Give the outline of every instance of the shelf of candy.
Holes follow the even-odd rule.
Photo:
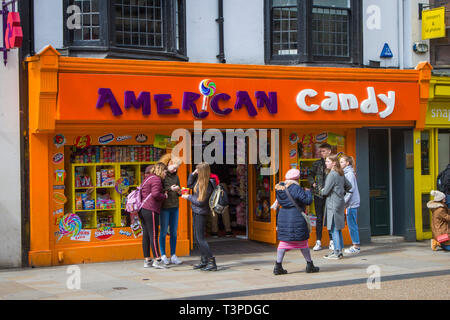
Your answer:
[[[96,177],[97,187],[111,187],[115,185],[115,170],[112,168],[107,168],[109,169],[103,168],[101,169],[97,168]]]
[[[107,163],[130,162],[151,162],[158,161],[165,150],[150,146],[92,146],[84,149],[72,147],[71,162],[76,164],[93,163]]]
[[[299,172],[300,170],[300,180],[307,180],[309,174],[311,169],[310,167],[300,167]]]
[[[115,225],[114,220],[112,215],[107,213],[99,213],[97,216],[97,228],[106,227],[111,227],[111,228],[115,227]]]
[[[124,167],[126,168],[121,168],[121,178],[129,180],[128,181],[130,186],[137,185],[138,183],[137,179],[136,178],[136,173],[135,168],[129,167]]]
[[[76,211],[85,210],[95,210],[95,200],[92,199],[92,193],[88,192],[77,192],[75,198],[75,209]]]
[[[85,229],[88,229],[95,228],[95,224],[93,224],[94,219],[95,220],[91,213],[80,213],[82,214],[78,214],[82,223],[82,227]]]
[[[105,192],[106,193],[98,193],[97,196],[97,202],[96,209],[101,210],[107,210],[114,209],[116,208],[115,203],[115,202],[112,198],[111,200],[111,196],[109,193]]]
[[[75,170],[75,187],[78,188],[88,188],[93,187],[93,183],[91,177],[87,172],[87,167],[76,167]]]

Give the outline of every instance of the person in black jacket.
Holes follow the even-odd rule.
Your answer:
[[[277,237],[280,241],[277,252],[277,260],[273,271],[275,275],[285,274],[288,272],[282,268],[282,262],[284,258],[285,252],[294,249],[300,249],[307,263],[306,272],[309,273],[318,272],[319,268],[314,266],[310,253],[309,244],[308,246],[309,232],[307,222],[302,214],[306,205],[312,204],[312,196],[309,189],[304,190],[299,184],[300,172],[298,169],[291,169],[285,174],[286,181],[278,183],[275,188],[276,194],[277,205],[281,206],[277,219]],[[293,201],[297,202],[294,205]]]
[[[209,206],[209,199],[216,185],[214,179],[210,179],[210,166],[206,163],[200,163],[194,172],[189,175],[188,180],[188,186],[192,191],[192,195],[182,195],[183,198],[191,202],[191,204],[193,215],[193,226],[195,238],[199,246],[201,253],[201,260],[199,264],[194,266],[194,269],[200,269],[204,271],[216,271],[217,268],[215,259],[205,238],[206,225],[208,217],[211,213],[211,210]]]
[[[320,194],[320,190],[324,187],[325,183],[326,173],[325,159],[331,154],[331,147],[328,143],[324,143],[319,146],[319,150],[322,158],[314,162],[312,166],[308,176],[308,180],[313,190],[314,199],[314,203],[315,213],[317,217],[316,224],[316,243],[313,249],[314,251],[318,251],[322,249],[321,243],[324,215],[326,198]],[[334,250],[334,246],[331,234],[332,233],[328,230],[330,242],[329,247],[330,250]]]

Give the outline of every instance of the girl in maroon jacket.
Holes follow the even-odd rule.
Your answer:
[[[142,199],[146,199],[148,195],[152,194],[143,204],[142,208],[139,213],[140,218],[143,226],[143,240],[142,238],[143,251],[145,259],[144,267],[148,268],[150,266],[161,269],[165,268],[164,264],[162,263],[161,258],[158,239],[159,237],[158,231],[159,227],[159,215],[162,203],[167,197],[167,193],[163,193],[163,186],[162,181],[165,177],[167,167],[161,163],[157,163],[156,165],[146,168],[146,177],[149,172],[149,175],[142,185]],[[151,262],[150,253],[150,247],[152,251],[154,259],[153,263]]]

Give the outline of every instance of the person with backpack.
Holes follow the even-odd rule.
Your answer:
[[[162,269],[166,268],[161,260],[160,249],[158,241],[159,218],[162,202],[168,197],[166,192],[164,194],[162,181],[165,177],[167,167],[162,163],[158,163],[151,167],[147,167],[145,173],[149,175],[142,184],[142,199],[145,199],[142,204],[142,208],[139,212],[139,216],[143,227],[143,236],[142,240],[143,252],[145,260],[144,267],[148,268],[153,267],[158,269]],[[152,263],[150,256],[150,250],[152,251],[154,259]]]
[[[177,234],[179,211],[179,198],[181,194],[180,180],[177,174],[177,170],[182,163],[182,159],[178,157],[173,156],[169,153],[162,157],[159,161],[167,166],[167,172],[165,177],[163,180],[163,189],[168,195],[167,199],[163,201],[160,216],[160,233],[159,242],[161,254],[162,254],[161,259],[165,265],[169,265],[170,263],[178,265],[183,262],[176,256]],[[170,233],[170,261],[167,257],[166,250],[166,238],[169,227]]]
[[[277,237],[280,241],[277,251],[277,258],[273,273],[277,275],[287,274],[287,270],[283,269],[282,264],[284,258],[285,252],[294,249],[299,249],[307,262],[306,273],[312,273],[319,272],[319,268],[314,266],[311,256],[308,241],[310,233],[308,222],[303,214],[306,205],[310,205],[312,201],[312,195],[309,189],[304,189],[299,185],[300,171],[297,169],[290,169],[285,176],[286,181],[278,183],[275,187],[277,201],[275,206],[281,206],[277,216]]]
[[[450,207],[450,164],[448,164],[446,168],[438,175],[437,180],[437,190],[445,194],[446,198],[445,200],[447,207]]]
[[[191,202],[193,217],[193,228],[195,238],[201,253],[201,260],[199,264],[194,265],[194,269],[199,269],[203,271],[216,271],[217,267],[215,259],[205,238],[206,225],[208,217],[211,213],[211,208],[209,203],[210,197],[214,191],[217,185],[215,179],[211,178],[210,165],[205,162],[198,164],[195,171],[189,175],[187,184],[188,188],[192,189],[192,195],[185,194],[181,197]]]

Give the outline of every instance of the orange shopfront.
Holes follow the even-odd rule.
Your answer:
[[[249,138],[245,147],[245,164],[235,169],[243,178],[236,191],[241,208],[235,212],[235,218],[248,239],[276,244],[276,213],[268,208],[275,198],[273,187],[291,166],[300,168],[302,175],[300,183],[307,187],[306,175],[317,154],[317,144],[327,140],[336,151],[356,156],[356,129],[364,127],[422,127],[425,117],[430,69],[428,64],[419,65],[417,70],[389,70],[230,65],[124,60],[94,59],[62,57],[50,46],[28,60],[30,105],[30,265],[37,266],[84,263],[142,258],[140,226],[123,208],[125,195],[141,182],[143,170],[172,148],[167,139],[177,129],[187,130],[192,136],[192,149],[197,145],[194,130],[200,124],[204,133],[203,144],[209,129],[218,129],[225,133],[227,129],[243,129],[243,133],[256,132],[256,141]],[[193,246],[191,214],[187,202],[180,199],[177,256],[188,255]],[[250,150],[264,138],[265,131],[270,142],[269,161],[249,161]],[[213,95],[204,100],[199,91],[199,83],[208,78],[216,85]],[[178,170],[182,186],[186,186],[187,176],[192,167],[185,163]],[[275,168],[273,175],[262,175],[262,169]],[[350,239],[347,227],[344,231],[344,242],[349,245]],[[309,240],[312,245],[315,241],[314,230]],[[328,243],[328,234],[324,232],[323,242]],[[279,166],[274,160],[279,156]]]

